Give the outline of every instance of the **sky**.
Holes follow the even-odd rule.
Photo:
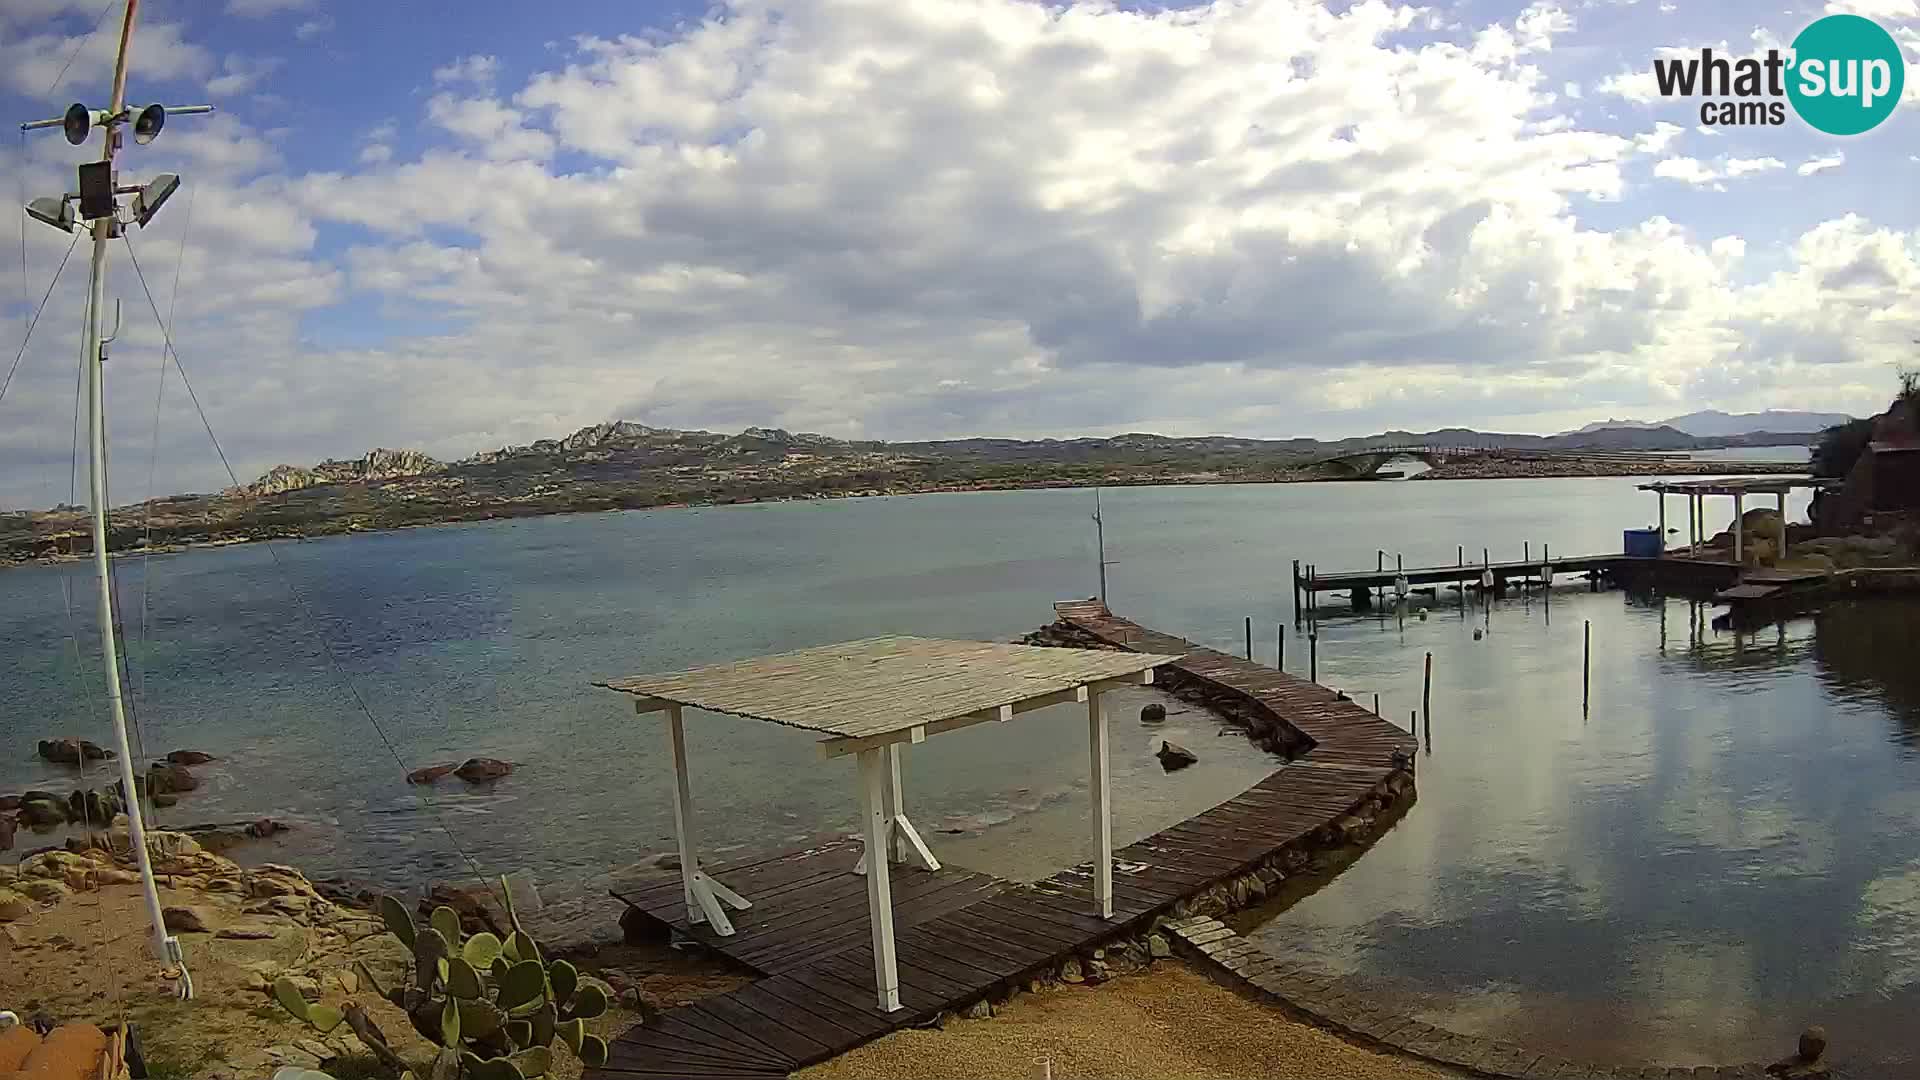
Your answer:
[[[1327,437],[1445,426],[1551,433],[1605,417],[1655,419],[1703,408],[1878,412],[1920,339],[1920,8],[1915,0],[1548,0],[1414,4],[1242,0],[1190,6],[996,0],[741,0],[723,4],[149,0],[140,5],[128,100],[217,105],[215,116],[175,116],[158,139],[121,155],[122,184],[177,171],[186,182],[150,225],[111,245],[109,289],[122,318],[107,368],[115,502],[225,486],[228,478],[176,370],[162,376],[161,322],[236,474],[401,446],[452,459],[613,419],[729,432],[757,424],[861,439],[1157,433]],[[1905,102],[1874,131],[1840,139],[1805,126],[1703,127],[1697,105],[1653,93],[1653,58],[1706,45],[1736,56],[1784,43],[1830,12],[1862,13],[1895,33],[1909,63]],[[85,244],[61,275],[0,407],[0,506],[51,505],[71,492]],[[120,2],[9,0],[0,5],[0,104],[22,122],[107,103]],[[72,238],[20,215],[0,267],[0,365],[8,365]],[[16,201],[73,188],[73,164],[98,149],[7,129],[0,153]]]

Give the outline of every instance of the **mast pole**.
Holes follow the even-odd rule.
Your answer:
[[[83,362],[87,372],[89,422],[90,492],[92,508],[92,553],[98,589],[98,617],[116,751],[126,803],[130,842],[140,870],[151,927],[153,955],[163,960],[173,959],[145,836],[145,824],[136,786],[135,766],[128,736],[116,636],[107,538],[108,502],[105,452],[103,364],[100,324],[103,309],[108,245],[118,226],[114,215],[92,221],[92,244]],[[108,116],[117,118],[124,109],[129,46],[139,0],[127,0]],[[120,138],[119,124],[111,120],[101,126],[103,137],[102,161],[113,162]]]
[[[1093,516],[1096,526],[1099,585],[1099,598],[1104,607],[1107,603],[1107,564],[1104,545],[1104,525],[1101,511],[1100,488],[1096,487],[1096,509]]]

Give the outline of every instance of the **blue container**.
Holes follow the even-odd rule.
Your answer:
[[[1624,554],[1630,557],[1656,558],[1661,556],[1663,549],[1663,539],[1658,529],[1653,528],[1623,529],[1623,542]]]

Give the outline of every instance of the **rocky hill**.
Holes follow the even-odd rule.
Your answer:
[[[664,428],[613,420],[524,446],[502,447],[448,463],[414,450],[377,449],[357,459],[324,461],[311,467],[279,465],[253,483],[214,495],[177,495],[154,502],[150,534],[155,547],[236,542],[555,513],[894,493],[1092,485],[1297,481],[1352,478],[1353,470],[1326,459],[1386,446],[1483,447],[1504,456],[1450,462],[1431,477],[1633,474],[1700,471],[1699,463],[1628,458],[1622,452],[1688,450],[1729,444],[1695,438],[1670,428],[1625,428],[1549,437],[1449,429],[1420,433],[1398,431],[1334,441],[1127,433],[1108,437],[1028,440],[988,438],[908,442],[858,441],[768,427],[749,427],[736,434]],[[69,556],[90,550],[84,508],[0,515],[0,563]],[[139,549],[147,540],[146,506],[117,508],[110,523],[110,546],[119,551]]]
[[[395,450],[376,448],[357,460],[326,460],[308,469],[284,464],[275,467],[256,481],[239,489],[235,494],[254,496],[273,495],[325,484],[364,482],[423,475],[446,469],[444,464],[416,450]]]

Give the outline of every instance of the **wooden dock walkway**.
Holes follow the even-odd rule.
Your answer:
[[[1113,919],[1096,918],[1088,863],[1025,886],[955,869],[895,872],[894,914],[902,1009],[884,1014],[874,1006],[872,957],[862,879],[853,873],[859,843],[835,841],[708,870],[710,874],[755,901],[727,938],[688,925],[678,877],[615,887],[633,910],[736,960],[764,976],[745,988],[674,1009],[616,1039],[607,1066],[586,1070],[585,1077],[772,1078],[828,1058],[894,1030],[926,1023],[1117,938],[1137,935],[1179,903],[1247,873],[1281,850],[1328,831],[1412,760],[1413,737],[1324,687],[1130,623],[1092,601],[1056,604],[1059,620],[1113,647],[1181,656],[1172,667],[1217,689],[1257,700],[1314,742],[1311,750],[1232,799],[1115,852]]]

